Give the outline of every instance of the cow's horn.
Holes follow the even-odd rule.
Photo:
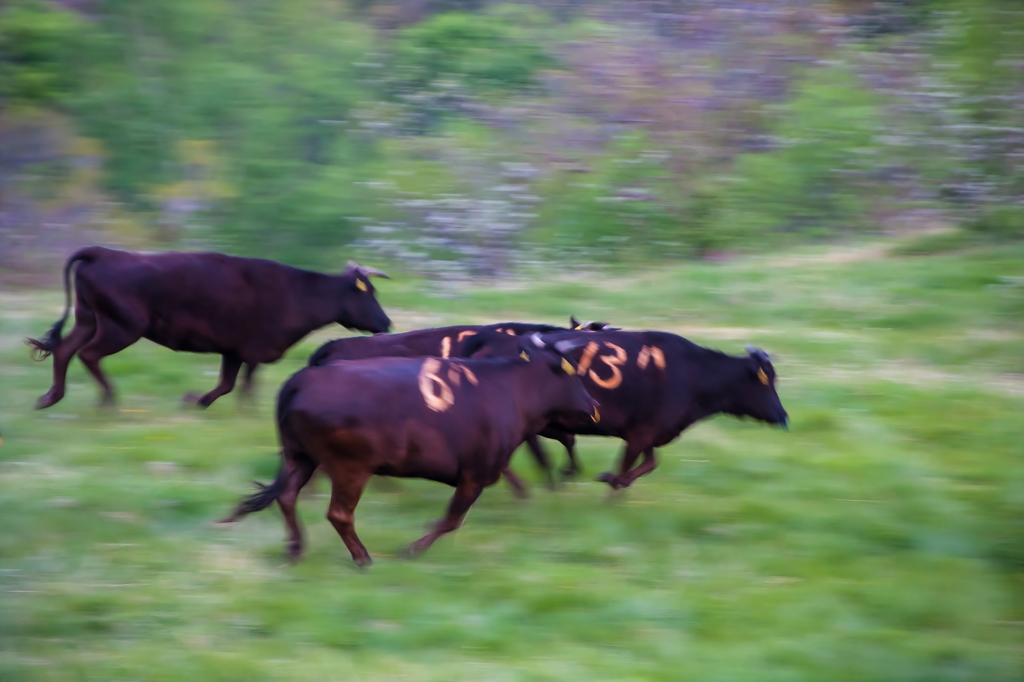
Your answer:
[[[554,346],[557,351],[562,354],[567,354],[576,349],[588,343],[587,339],[567,339],[556,342]]]
[[[389,275],[378,269],[372,267],[362,266],[361,265],[361,269],[366,275],[379,277],[387,279],[391,279]]]
[[[540,348],[546,348],[546,344],[542,338],[540,337],[539,333],[534,333],[530,338],[534,345]]]
[[[375,268],[360,265],[354,261],[349,260],[346,267],[345,273],[351,272],[355,271],[365,276],[376,276],[388,279],[390,279],[390,276],[383,272]]]

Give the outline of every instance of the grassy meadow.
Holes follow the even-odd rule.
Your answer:
[[[63,304],[59,291],[0,293],[0,680],[551,680],[1008,680],[1024,678],[1024,247],[983,248],[946,255],[897,257],[884,243],[729,260],[570,274],[549,272],[464,292],[458,300],[428,297],[414,279],[380,283],[380,298],[401,329],[464,321],[602,319],[631,328],[660,328],[738,354],[749,340],[776,355],[780,394],[792,418],[790,433],[722,416],[698,425],[660,453],[660,468],[619,494],[592,480],[618,458],[618,440],[582,438],[583,476],[552,493],[543,487],[533,462],[521,452],[512,461],[532,486],[529,500],[515,500],[504,481],[485,492],[461,529],[412,562],[395,556],[443,511],[452,490],[430,482],[375,480],[358,508],[357,529],[377,563],[361,573],[324,516],[327,486],[321,479],[299,505],[309,539],[305,560],[290,566],[283,553],[284,527],[276,507],[226,529],[212,524],[278,466],[272,408],[276,388],[322,341],[345,332],[323,329],[261,375],[251,403],[229,394],[204,413],[178,404],[186,390],[206,390],[216,383],[217,357],[177,354],[144,341],[103,363],[120,394],[117,409],[99,410],[96,387],[79,362],[72,364],[67,398],[46,412],[30,409],[50,383],[50,363],[32,363],[21,339],[44,334]],[[546,444],[559,465],[565,454]]]

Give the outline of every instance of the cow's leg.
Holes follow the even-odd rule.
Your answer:
[[[415,556],[427,550],[439,537],[460,527],[466,514],[482,492],[484,486],[472,477],[464,475],[459,481],[445,517],[436,523],[432,531],[409,546],[406,551],[407,556]]]
[[[508,467],[502,471],[502,475],[510,485],[512,487],[513,493],[518,499],[525,499],[528,495],[526,487],[522,480]]]
[[[317,467],[317,463],[305,455],[289,456],[286,452],[284,465],[287,469],[285,486],[282,492],[278,495],[277,500],[285,520],[288,532],[287,552],[293,560],[299,558],[303,551],[303,541],[302,532],[296,514],[296,504],[300,490],[304,487]]]
[[[561,471],[562,475],[567,478],[572,478],[579,474],[582,470],[577,457],[575,449],[576,439],[574,435],[569,433],[560,434],[556,439],[566,448],[569,462],[568,466]]]
[[[355,563],[361,568],[373,563],[370,555],[356,534],[354,527],[354,512],[367,482],[372,474],[362,469],[348,469],[336,467],[329,472],[332,482],[332,494],[327,516],[350,552]]]
[[[599,475],[596,480],[607,483],[614,489],[619,489],[624,487],[624,482],[628,473],[638,457],[646,448],[646,444],[642,444],[635,441],[627,441],[626,445],[623,452],[618,475],[609,472],[605,472]]]
[[[76,353],[94,337],[97,327],[95,314],[83,306],[76,306],[75,324],[70,334],[63,339],[53,354],[53,383],[49,391],[37,400],[36,409],[45,409],[60,401],[64,397],[66,388],[66,375],[69,364]]]
[[[534,459],[546,474],[548,481],[548,487],[553,490],[557,487],[552,467],[545,451],[541,445],[536,435],[531,435],[526,439],[526,443]]]
[[[636,479],[653,471],[657,465],[657,461],[653,447],[648,447],[643,452],[643,460],[638,466],[620,477],[619,483],[618,487],[623,488],[631,486]]]
[[[252,397],[254,385],[254,375],[258,367],[259,363],[253,362],[245,362],[245,371],[243,377],[243,383],[241,393],[243,397],[248,398]]]
[[[112,387],[106,378],[100,366],[100,359],[114,354],[133,344],[141,338],[141,333],[127,328],[117,322],[112,318],[97,314],[96,319],[97,329],[95,335],[78,353],[79,358],[103,389],[102,405],[111,405],[114,401],[114,395]]]
[[[232,353],[222,355],[221,373],[218,385],[212,390],[196,400],[196,404],[202,408],[207,408],[217,399],[233,390],[237,376],[242,364],[240,358],[236,355]],[[191,395],[186,395],[185,400],[189,399]]]
[[[576,440],[575,435],[553,427],[548,427],[541,431],[539,435],[557,441],[563,445],[567,452],[569,460],[569,465],[560,472],[563,476],[569,478],[578,474],[581,470],[575,452],[575,446]]]

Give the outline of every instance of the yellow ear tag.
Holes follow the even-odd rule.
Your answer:
[[[357,288],[362,291],[366,292],[368,289],[366,283],[362,280],[357,278],[356,282]]]
[[[761,383],[767,386],[770,383],[767,376],[763,369],[759,367],[757,375]]]
[[[520,357],[529,363],[530,359],[528,355],[524,349],[522,352],[521,350]]]
[[[581,330],[582,328],[582,324],[578,324],[575,328],[574,326],[574,330]]]
[[[566,359],[562,357],[561,366],[563,370],[564,370],[566,374],[571,375],[575,375],[576,371],[570,362]]]

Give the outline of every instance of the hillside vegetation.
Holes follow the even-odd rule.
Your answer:
[[[852,234],[964,228],[944,248],[1019,236],[1024,228],[1024,39],[1024,10],[1013,0],[947,0],[714,2],[690,0],[501,3],[463,0],[264,0],[242,3],[225,0],[74,1],[10,0],[0,7],[0,261],[9,271],[48,267],[75,245],[95,240],[132,246],[210,248],[277,257],[297,264],[336,268],[342,253],[364,252],[432,276],[502,275],[531,260],[644,260],[713,255],[721,251],[757,251]]]

